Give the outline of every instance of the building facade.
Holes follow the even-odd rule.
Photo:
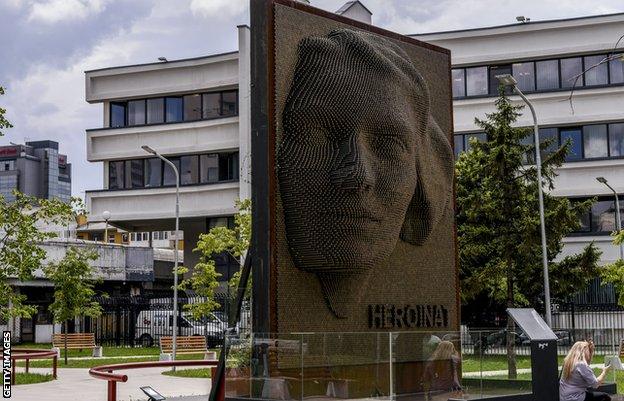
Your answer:
[[[553,21],[523,22],[497,27],[413,35],[417,39],[450,49],[452,56],[452,81],[455,131],[454,144],[456,155],[469,148],[471,137],[481,141],[485,136],[475,124],[475,117],[482,119],[494,109],[494,100],[497,95],[499,74],[513,74],[520,88],[535,106],[542,140],[552,138],[554,147],[571,141],[570,153],[565,163],[558,170],[553,195],[568,198],[574,201],[596,197],[597,201],[588,214],[580,217],[581,225],[579,230],[566,238],[562,256],[579,252],[592,241],[602,252],[601,264],[611,263],[619,257],[619,247],[612,244],[611,234],[616,228],[614,194],[608,187],[597,181],[596,177],[604,177],[624,201],[624,82],[624,60],[621,56],[624,52],[623,43],[616,47],[624,25],[624,13]],[[585,302],[604,303],[615,301],[613,291],[600,290],[598,283],[594,283],[594,290],[586,294]],[[517,122],[518,126],[533,126],[531,115],[527,108]],[[510,95],[514,104],[523,104],[518,95]],[[601,62],[609,55],[609,62]]]
[[[13,191],[17,190],[25,195],[47,199],[57,198],[65,202],[69,202],[71,197],[71,165],[64,154],[59,154],[59,144],[54,141],[47,140],[27,142],[23,145],[13,144],[9,146],[0,146],[0,194],[9,201],[14,199]]]
[[[141,147],[147,145],[172,161],[180,172],[180,229],[183,233],[184,265],[193,268],[200,256],[193,252],[199,235],[215,226],[233,224],[236,200],[250,198],[249,50],[249,28],[242,25],[239,29],[239,45],[241,57],[235,52],[188,59],[89,71],[85,73],[87,102],[102,105],[103,126],[87,130],[87,159],[92,162],[101,162],[103,167],[103,190],[86,191],[86,200],[90,222],[103,221],[102,212],[110,211],[110,223],[129,232],[129,242],[171,242],[170,234],[175,228],[175,176],[173,170],[158,158],[145,152]],[[223,280],[227,280],[238,268],[238,263],[217,264]]]

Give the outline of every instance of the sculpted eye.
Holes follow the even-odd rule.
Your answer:
[[[403,139],[399,135],[389,134],[378,134],[373,137],[372,145],[374,149],[379,155],[391,157],[396,155],[398,153],[402,153],[407,152],[407,145]]]

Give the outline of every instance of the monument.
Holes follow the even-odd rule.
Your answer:
[[[254,219],[253,234],[254,332],[259,333],[411,331],[420,330],[456,331],[459,327],[458,282],[454,220],[453,187],[452,116],[449,51],[293,1],[252,1],[252,160]]]

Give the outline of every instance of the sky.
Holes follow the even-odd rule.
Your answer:
[[[7,109],[7,117],[15,127],[6,131],[6,135],[0,139],[0,145],[47,139],[59,142],[60,152],[67,155],[73,166],[72,191],[74,196],[84,197],[84,190],[102,189],[102,163],[89,163],[86,159],[86,129],[103,127],[102,104],[85,103],[84,70],[156,61],[162,55],[171,60],[237,50],[237,25],[249,23],[248,0],[0,0],[0,85],[5,88],[7,95],[0,97],[0,106]],[[515,16],[524,15],[533,21],[624,12],[623,0],[361,0],[373,13],[373,24],[403,34],[421,33],[516,23]],[[330,11],[336,11],[347,0],[311,0],[311,5]]]

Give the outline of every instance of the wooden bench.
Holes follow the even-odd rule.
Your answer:
[[[206,338],[203,336],[178,336],[176,340],[176,354],[196,354],[201,353],[207,356],[208,354]],[[162,336],[160,339],[160,344],[161,354],[173,354],[173,336]]]
[[[85,349],[92,349],[95,355],[97,350],[101,351],[100,347],[96,346],[94,333],[74,333],[62,334],[53,334],[53,347],[60,349],[65,349],[65,339],[67,339],[67,349],[76,349],[80,350]],[[99,356],[101,356],[101,352],[99,352]]]

